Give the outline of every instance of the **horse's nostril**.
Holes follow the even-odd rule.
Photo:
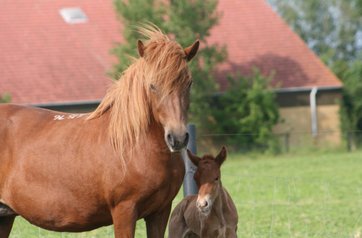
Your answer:
[[[167,142],[168,142],[170,146],[174,146],[174,140],[172,135],[171,134],[167,134]]]
[[[209,207],[208,206],[208,202],[205,200],[197,203],[198,207],[203,208]]]
[[[171,132],[166,134],[166,138],[165,139],[168,145],[169,146],[174,150],[179,150],[187,146],[188,141],[189,139],[189,135],[188,133],[182,134],[181,135],[177,134],[176,135]]]
[[[189,138],[189,133],[186,133],[183,145],[186,146],[188,144]]]

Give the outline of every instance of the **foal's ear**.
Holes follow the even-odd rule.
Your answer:
[[[144,47],[145,49],[143,42],[140,40],[138,40],[137,44],[138,52],[141,58],[142,57],[144,56]]]
[[[186,60],[189,61],[195,56],[199,48],[199,40],[196,40],[192,45],[184,49],[185,54],[186,56]]]
[[[188,157],[192,162],[195,166],[198,166],[200,159],[200,158],[195,155],[188,149],[187,148],[187,153]]]
[[[221,166],[221,165],[226,159],[227,155],[227,151],[225,146],[223,146],[221,150],[218,155],[217,155],[215,159],[217,163]]]

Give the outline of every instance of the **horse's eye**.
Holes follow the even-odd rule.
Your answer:
[[[218,181],[219,179],[219,177],[217,177],[216,176],[215,181]]]
[[[151,90],[155,92],[157,91],[157,90],[154,84],[151,84],[150,87]]]

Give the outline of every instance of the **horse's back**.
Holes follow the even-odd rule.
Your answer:
[[[4,140],[6,134],[5,134],[9,129],[12,124],[12,116],[16,114],[19,111],[23,109],[23,108],[24,107],[15,105],[9,104],[0,104],[0,141]],[[0,147],[1,149],[1,145],[4,145],[5,144],[1,142]]]
[[[20,113],[20,114],[25,113],[48,112],[50,112],[50,110],[43,109],[20,105],[12,104],[0,104],[0,120],[8,120],[12,119],[12,117]]]
[[[48,119],[52,118],[55,112],[49,110],[18,105],[12,104],[0,104],[0,140],[5,138],[4,135],[7,135],[12,132],[16,130],[20,130],[25,132],[28,129],[34,129],[32,126],[35,124],[40,124],[41,120]],[[21,134],[17,134],[17,136],[21,136]]]

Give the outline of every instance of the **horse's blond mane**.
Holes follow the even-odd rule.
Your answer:
[[[157,93],[160,93],[162,98],[164,98],[175,90],[179,89],[181,85],[185,85],[186,81],[190,79],[184,52],[181,46],[176,42],[171,40],[154,25],[144,25],[137,30],[147,38],[144,50],[144,56],[137,59],[123,72],[119,80],[112,85],[96,110],[89,115],[88,120],[100,117],[108,111],[110,117],[109,132],[114,147],[120,153],[122,159],[125,147],[133,148],[141,136],[145,134],[152,119],[149,97],[151,84],[157,88]]]

